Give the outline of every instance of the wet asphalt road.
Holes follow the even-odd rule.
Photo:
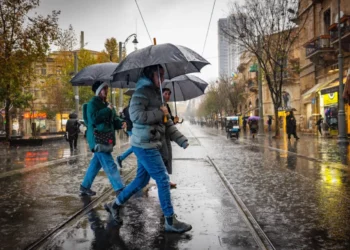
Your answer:
[[[233,199],[224,187],[213,167],[208,160],[208,155],[223,173],[231,186],[235,190],[273,244],[276,249],[350,249],[350,210],[348,150],[343,151],[333,147],[337,146],[334,141],[321,138],[306,137],[297,142],[284,140],[250,139],[249,135],[238,140],[227,140],[225,135],[220,131],[187,124],[178,127],[189,139],[191,147],[184,151],[174,144],[174,173],[170,178],[179,184],[178,189],[172,191],[172,198],[176,211],[180,218],[192,223],[193,230],[184,235],[170,235],[163,232],[161,214],[155,187],[128,202],[123,210],[125,225],[119,228],[112,225],[101,204],[53,236],[42,248],[47,249],[256,249],[257,245],[242,217],[238,212]],[[77,196],[79,185],[89,160],[86,156],[55,166],[47,167],[20,175],[15,175],[0,179],[1,249],[21,249],[62,222],[83,206],[85,201]],[[111,186],[102,172],[94,184],[94,189],[100,194]],[[128,161],[127,168],[131,169],[136,161],[133,155]]]

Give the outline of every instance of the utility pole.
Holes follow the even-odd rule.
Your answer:
[[[339,50],[338,58],[339,76],[339,84],[338,101],[338,105],[339,109],[338,114],[338,143],[343,144],[348,144],[347,134],[346,129],[346,124],[344,108],[344,100],[342,96],[344,87],[343,84],[343,57],[342,50],[341,37],[340,12],[341,14],[340,7],[340,0],[338,0],[338,28]]]
[[[119,112],[122,112],[123,106],[123,89],[120,88],[119,91]],[[119,64],[122,60],[122,42],[119,42]],[[114,98],[113,100],[115,101]]]
[[[263,111],[263,107],[262,84],[262,75],[260,62],[258,60],[258,85],[259,111],[259,127],[258,136],[265,136],[264,131],[264,124]],[[258,36],[258,47],[259,55],[261,52],[261,45],[260,36]]]
[[[75,86],[74,89],[75,97],[74,95],[75,101],[75,113],[76,113],[79,119],[79,91],[78,86]],[[74,74],[76,75],[78,72],[78,58],[77,51],[74,51]]]

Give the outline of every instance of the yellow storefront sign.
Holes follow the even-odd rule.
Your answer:
[[[323,102],[324,106],[331,106],[338,103],[338,92],[332,92],[334,93],[329,93],[322,95],[323,98]]]

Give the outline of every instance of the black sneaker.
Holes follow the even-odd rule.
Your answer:
[[[116,159],[116,163],[119,168],[122,168],[122,160],[121,160],[119,155]]]
[[[106,211],[110,213],[114,220],[116,222],[121,225],[123,224],[123,220],[120,217],[120,206],[118,206],[114,201],[112,202],[103,204]]]
[[[180,221],[176,219],[177,215],[174,214],[173,216],[169,217],[165,217],[165,231],[168,232],[183,233],[188,231],[192,229],[192,227],[191,225]]]
[[[96,192],[90,189],[86,188],[81,185],[80,188],[80,195],[83,196],[92,196],[96,195]]]

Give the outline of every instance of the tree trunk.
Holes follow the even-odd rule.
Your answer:
[[[10,112],[10,106],[11,102],[10,99],[7,98],[5,101],[5,123],[6,121],[5,125],[6,137],[6,141],[9,141],[10,137],[10,115],[9,110]]]
[[[64,113],[60,112],[61,124],[61,131],[63,131],[63,124],[62,126],[63,122],[63,114]]]
[[[275,108],[274,110],[275,114],[275,136],[277,139],[280,135],[279,119],[278,114],[278,109]]]

